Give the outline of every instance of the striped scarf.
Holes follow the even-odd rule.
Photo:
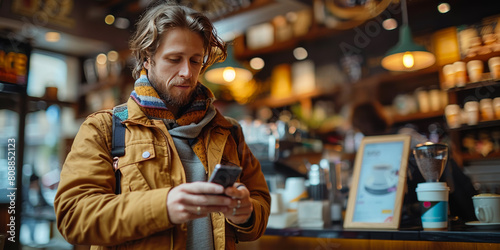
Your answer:
[[[202,120],[209,106],[214,100],[214,95],[208,88],[201,84],[198,84],[194,94],[195,95],[194,99],[180,117],[176,119],[173,113],[167,108],[165,104],[151,84],[148,79],[145,71],[143,70],[140,76],[136,81],[134,85],[134,89],[131,94],[131,96],[140,107],[140,108],[150,119],[163,119],[168,123],[175,123],[181,126],[188,125],[192,123],[197,123]]]

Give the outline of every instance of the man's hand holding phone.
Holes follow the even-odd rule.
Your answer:
[[[251,202],[249,190],[243,184],[239,183],[234,183],[234,185],[225,189],[225,194],[233,199],[230,207],[230,211],[224,212],[224,215],[232,222],[236,224],[242,224],[247,222],[250,218],[252,214],[253,210],[253,203]]]
[[[232,222],[238,224],[245,223],[250,217],[253,211],[253,207],[248,189],[243,184],[235,182],[241,172],[241,168],[236,166],[226,166],[218,164],[208,182],[200,182],[186,183],[173,188],[169,192],[167,198],[167,210],[170,221],[175,224],[179,224],[207,216],[207,214],[214,212],[222,212]]]
[[[250,195],[248,190],[243,184],[239,183],[235,183],[239,176],[241,172],[241,167],[237,166],[231,166],[218,164],[215,168],[213,173],[208,182],[216,183],[224,187],[224,194],[232,199],[231,205],[229,207],[231,211],[224,212],[224,215],[232,222],[236,224],[242,224],[248,221],[252,213],[253,209],[253,205],[250,199]]]
[[[217,164],[215,167],[213,172],[211,176],[208,181],[212,183],[215,183],[221,185],[225,188],[227,188],[233,186],[235,182],[238,178],[242,170],[241,167],[237,166],[233,166]]]

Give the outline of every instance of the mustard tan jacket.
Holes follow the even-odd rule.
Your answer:
[[[60,182],[54,204],[58,229],[69,243],[81,245],[92,245],[92,249],[186,249],[186,224],[174,224],[170,222],[167,210],[167,195],[170,189],[186,182],[185,173],[172,139],[164,123],[160,120],[148,119],[133,100],[127,101],[129,117],[124,122],[127,126],[125,155],[119,159],[118,166],[122,174],[121,186],[122,194],[115,195],[115,177],[112,158],[110,154],[112,125],[111,111],[102,111],[90,115],[81,126],[63,166]],[[258,238],[264,233],[270,211],[270,197],[267,185],[258,160],[253,156],[244,140],[241,129],[234,119],[227,119],[218,112],[216,116],[203,130],[198,139],[203,140],[206,150],[207,162],[206,171],[209,176],[217,163],[226,162],[237,164],[243,168],[239,181],[245,184],[250,193],[254,208],[251,226],[243,227],[229,222],[222,213],[211,213],[215,249],[234,249],[237,241],[250,241]],[[231,136],[231,129],[236,129],[236,136]]]

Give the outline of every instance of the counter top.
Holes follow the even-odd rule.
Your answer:
[[[373,229],[345,229],[340,225],[336,225],[323,229],[314,229],[292,228],[281,229],[267,228],[265,235],[296,237],[336,238],[351,239],[363,239],[386,240],[419,241],[463,242],[494,243],[500,243],[500,227],[492,229],[485,230],[475,227],[464,225],[451,226],[447,231],[424,231],[421,227],[408,228],[404,228],[397,230]]]

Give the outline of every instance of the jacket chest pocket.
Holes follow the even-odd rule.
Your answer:
[[[238,154],[238,146],[239,146],[232,137],[230,134],[225,144],[223,153],[222,158],[220,163],[223,164],[228,165],[232,165],[241,166],[240,160]]]
[[[170,186],[170,176],[169,171],[166,167],[167,157],[159,157],[161,154],[162,148],[154,145],[152,141],[146,141],[142,142],[130,143],[126,145],[125,151],[125,155],[119,158],[118,167],[122,174],[121,183],[122,192],[139,191],[144,191],[152,189],[161,188]]]

